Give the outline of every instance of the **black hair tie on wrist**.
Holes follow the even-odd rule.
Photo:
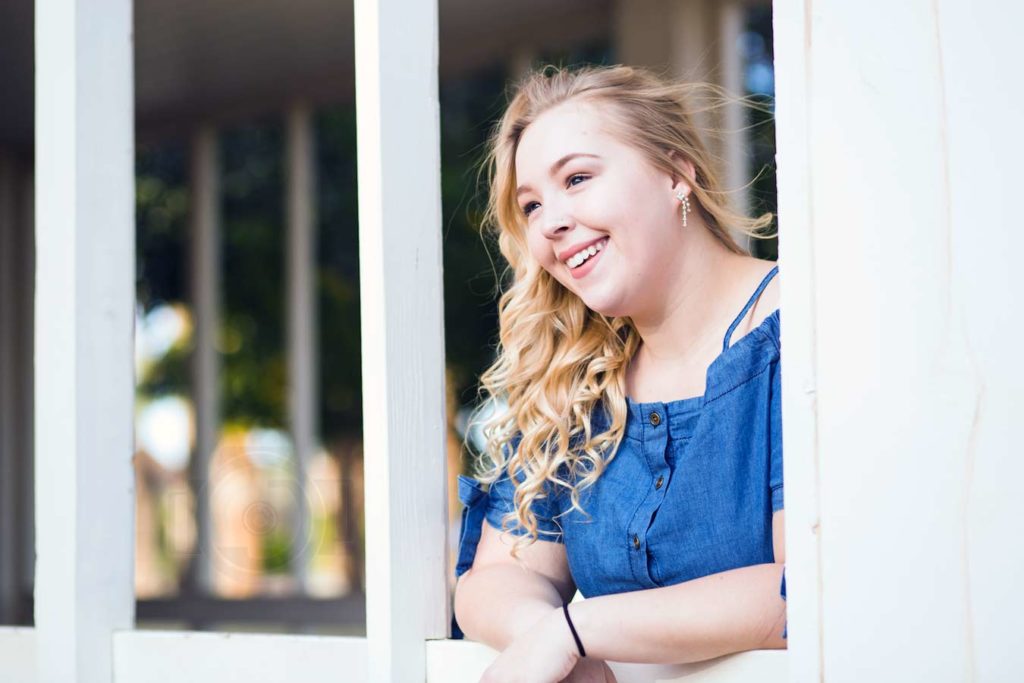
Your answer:
[[[564,614],[577,646],[581,658],[586,657],[586,654],[582,643],[580,639],[569,615],[567,603],[563,603],[563,610]]]

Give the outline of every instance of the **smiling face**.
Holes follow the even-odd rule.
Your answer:
[[[595,104],[570,100],[543,113],[523,131],[517,150],[515,164],[519,206],[527,223],[527,241],[532,257],[561,284],[581,298],[588,307],[607,316],[632,316],[657,304],[655,294],[666,291],[681,262],[683,235],[677,190],[690,194],[689,186],[654,167],[641,152],[618,139],[608,129],[600,109]]]

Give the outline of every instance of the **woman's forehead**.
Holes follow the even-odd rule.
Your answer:
[[[604,156],[621,145],[608,131],[602,114],[597,107],[581,102],[570,101],[556,106],[542,114],[523,131],[516,153],[516,175],[545,174],[552,163],[570,154],[586,154]]]

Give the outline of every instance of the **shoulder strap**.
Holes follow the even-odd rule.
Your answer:
[[[734,331],[770,281],[778,271],[777,264],[772,270],[767,273],[742,310],[729,327],[725,335],[723,342],[723,352],[728,349],[731,337]]]

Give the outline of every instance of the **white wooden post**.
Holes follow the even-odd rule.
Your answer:
[[[289,109],[287,121],[287,169],[288,245],[287,268],[288,296],[288,399],[290,428],[294,446],[296,507],[293,535],[292,573],[303,593],[306,589],[311,555],[315,549],[310,544],[309,464],[316,448],[318,403],[316,340],[317,336],[316,293],[316,176],[313,116],[309,105],[297,104]]]
[[[134,170],[132,3],[128,0],[36,0],[35,19],[36,296],[35,301],[35,435],[37,524],[35,606],[39,682],[112,681],[112,633],[133,625],[134,602],[133,563],[134,476],[133,472]]]
[[[794,680],[859,681],[863,680],[996,681],[1018,679],[1023,668],[1024,596],[1018,586],[1024,571],[1024,546],[1018,541],[1024,506],[1018,487],[1024,473],[1018,424],[1024,369],[1019,349],[1023,311],[1014,243],[1019,219],[1017,182],[1024,144],[1013,132],[1024,115],[1024,96],[1012,83],[1017,71],[1016,34],[1024,15],[1018,4],[908,1],[901,3],[792,0],[776,4],[780,206],[784,322],[784,406],[788,524],[789,634]],[[804,496],[817,481],[817,504]]]
[[[371,682],[422,681],[425,676],[425,639],[447,638],[450,615],[448,594],[443,320],[442,309],[437,3],[414,0],[368,0],[355,3],[355,44],[359,182],[360,260],[365,476],[368,669]]]
[[[823,681],[820,658],[820,528],[818,423],[817,412],[817,346],[815,234],[811,196],[809,109],[808,52],[810,26],[806,23],[805,4],[802,0],[776,1],[773,10],[773,25],[776,83],[776,129],[778,206],[780,230],[779,252],[782,323],[781,337],[783,368],[782,395],[786,538],[786,557],[789,681]]]
[[[194,340],[191,370],[195,425],[195,440],[189,466],[189,476],[194,488],[196,523],[196,553],[191,567],[193,587],[202,593],[210,594],[214,591],[211,493],[216,486],[210,480],[210,463],[218,442],[220,419],[220,363],[216,340],[220,317],[221,250],[220,169],[217,130],[209,125],[203,125],[194,134],[191,146],[191,161],[192,225],[189,249],[194,324]]]

